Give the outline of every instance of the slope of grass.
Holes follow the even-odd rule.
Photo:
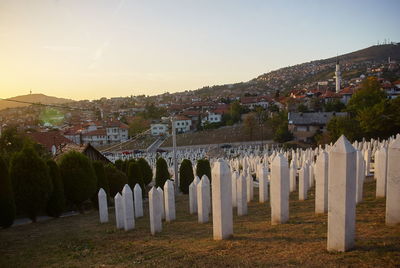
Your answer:
[[[365,202],[357,206],[356,249],[345,253],[327,253],[326,246],[327,215],[314,215],[314,197],[311,191],[308,201],[297,201],[297,192],[291,194],[290,211],[290,221],[286,224],[271,226],[270,221],[270,212],[269,203],[261,204],[255,202],[249,203],[249,215],[241,217],[234,216],[234,236],[227,241],[212,241],[212,223],[198,224],[196,215],[188,215],[188,196],[177,196],[177,221],[170,223],[163,223],[163,232],[155,236],[150,235],[148,215],[136,221],[136,229],[128,232],[116,229],[114,223],[114,214],[110,211],[111,223],[99,225],[97,211],[92,211],[87,214],[16,227],[0,231],[0,267],[125,267],[140,266],[199,267],[228,266],[232,267],[243,266],[253,267],[258,266],[268,267],[273,266],[286,267],[291,266],[314,267],[397,267],[400,263],[400,226],[389,227],[384,225],[384,199],[374,199],[375,182],[366,182]],[[145,212],[149,211],[146,205]]]

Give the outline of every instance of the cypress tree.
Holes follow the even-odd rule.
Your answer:
[[[120,159],[119,159],[115,161],[115,167],[120,170],[123,171],[123,161]]]
[[[199,159],[197,162],[196,171],[196,175],[200,178],[204,175],[206,175],[209,179],[211,182],[211,168],[210,163],[208,159]]]
[[[0,155],[0,226],[4,228],[10,227],[13,223],[16,215],[16,210],[13,191],[8,169],[7,165],[3,158]]]
[[[98,208],[98,193],[101,187],[106,193],[108,197],[109,195],[109,184],[107,180],[104,168],[104,166],[103,162],[99,161],[93,161],[92,164],[95,174],[96,174],[97,182],[96,192],[91,199],[96,208]]]
[[[166,159],[160,158],[157,159],[156,166],[156,179],[155,177],[156,182],[156,186],[159,187],[163,188],[163,187],[165,183],[170,177],[169,171],[168,170],[168,166],[165,160]]]
[[[143,176],[141,168],[138,162],[134,161],[130,161],[128,171],[128,183],[132,190],[132,192],[136,184],[139,184],[142,190],[142,196],[144,196],[145,192],[145,187],[143,181]]]
[[[109,193],[111,197],[114,197],[117,193],[122,191],[124,185],[128,183],[128,181],[127,177],[124,172],[121,171],[111,164],[108,164],[104,166],[104,168],[106,177],[109,184]]]
[[[142,172],[144,185],[146,186],[151,183],[153,176],[153,172],[150,166],[147,161],[143,158],[139,158],[138,161],[137,161],[140,166]]]
[[[25,146],[21,152],[15,154],[11,162],[10,174],[12,179],[12,184],[14,189],[16,205],[19,211],[26,213],[29,218],[34,222],[36,222],[36,218],[39,212],[45,208],[48,200],[52,192],[52,183],[48,173],[47,165],[36,153],[31,146]]]
[[[83,213],[83,208],[82,206],[83,202],[89,199],[95,194],[97,186],[97,179],[94,171],[89,159],[81,153],[75,151],[71,151],[62,157],[59,164],[61,176],[64,183],[64,188],[66,199],[76,206]]]
[[[191,161],[187,159],[184,159],[181,163],[179,171],[180,184],[179,187],[181,192],[185,194],[188,194],[189,192],[189,186],[192,182],[194,179],[193,169]]]
[[[49,175],[53,185],[53,190],[48,201],[47,200],[47,205],[46,209],[47,215],[54,217],[59,217],[64,210],[65,204],[64,188],[60,173],[59,168],[55,161],[51,160],[47,160],[47,166],[49,171]]]

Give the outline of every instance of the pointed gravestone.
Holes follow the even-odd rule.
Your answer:
[[[386,192],[387,172],[387,167],[388,153],[387,148],[383,147],[376,152],[375,166],[376,176],[376,196],[377,198],[384,197],[386,196]]]
[[[264,167],[260,167],[259,174],[259,202],[262,203],[267,202],[269,197],[268,192],[269,185],[268,176],[268,168],[263,166]]]
[[[278,154],[274,159],[271,165],[271,179],[270,188],[271,215],[271,224],[279,224],[287,222],[289,218],[289,168],[288,163],[286,159],[282,154]]]
[[[207,176],[203,176],[201,180],[197,185],[197,200],[198,210],[197,208],[198,216],[198,222],[201,223],[205,223],[209,221],[210,203],[210,189],[209,191],[210,186],[209,181]]]
[[[98,201],[99,211],[100,223],[104,223],[108,222],[108,212],[107,199],[107,195],[103,188],[100,188],[99,192],[98,193]]]
[[[163,189],[162,191],[161,187],[157,187],[157,189],[159,193],[160,199],[159,198],[160,204],[160,208],[162,221],[163,220],[165,219],[165,211],[164,196]]]
[[[361,151],[357,150],[356,153],[356,203],[358,203],[362,201],[363,193],[363,186],[365,178],[365,161]]]
[[[246,178],[247,188],[247,202],[249,202],[253,201],[254,197],[254,184],[252,174],[251,176],[250,172],[249,172]]]
[[[238,172],[234,171],[235,172],[232,172],[231,180],[233,181],[231,182],[232,188],[232,205],[233,207],[237,207],[237,184],[236,182],[238,178]]]
[[[122,192],[123,213],[124,217],[124,227],[125,231],[129,230],[134,229],[135,225],[134,211],[133,202],[133,198],[132,191],[128,184],[126,184],[123,189]]]
[[[121,229],[124,228],[124,221],[122,197],[120,194],[121,193],[117,193],[114,198],[115,210],[116,223],[116,227],[117,229]]]
[[[303,201],[307,199],[307,194],[309,186],[308,187],[309,179],[309,174],[308,165],[306,164],[305,163],[301,169],[300,168],[299,175],[299,200]]]
[[[209,184],[208,185],[208,187],[206,189],[208,196],[209,203],[208,201],[209,209],[209,213],[211,213],[211,191],[210,182],[209,178],[205,175],[203,175],[201,179],[202,179],[202,180],[206,178],[205,183]]]
[[[314,166],[313,162],[311,162],[308,167],[309,183],[308,185],[309,187],[310,188],[314,186]]]
[[[354,245],[355,231],[356,201],[355,197],[356,189],[356,152],[354,148],[346,138],[342,135],[334,145],[329,154],[328,195],[328,224],[327,247],[328,251],[341,251],[343,252],[351,249]]]
[[[226,239],[233,235],[233,220],[232,209],[231,176],[228,164],[221,159],[214,163],[212,170],[212,205],[213,227],[213,236],[214,240],[219,240]]]
[[[243,176],[239,176],[239,177],[237,180],[237,210],[238,216],[248,215],[247,214],[247,182]]]
[[[189,185],[189,210],[190,214],[195,214],[197,211],[197,190],[196,185],[193,180],[193,182]]]
[[[364,170],[366,171],[365,175],[368,176],[370,175],[370,169],[371,155],[371,151],[369,147],[368,149],[366,149],[364,153],[365,165],[366,169]]]
[[[385,220],[387,225],[392,225],[400,223],[400,163],[400,136],[397,135],[396,139],[390,143],[388,151],[388,161],[387,184],[386,207],[386,218]]]
[[[290,174],[290,192],[291,192],[295,191],[297,187],[296,182],[297,168],[295,164],[295,160],[293,158],[292,163],[290,166],[289,172]]]
[[[316,180],[315,199],[315,213],[326,213],[328,209],[328,152],[322,151],[318,157],[316,162],[315,175]]]
[[[167,222],[170,222],[176,219],[175,199],[174,192],[174,186],[172,181],[171,180],[167,180],[164,185],[164,192],[165,214],[165,218]]]
[[[136,184],[134,188],[134,203],[135,217],[138,218],[143,216],[143,205],[142,194],[142,190],[139,184]]]
[[[149,193],[149,208],[150,224],[151,234],[154,235],[158,232],[162,231],[161,204],[161,197],[159,191],[154,187],[153,186]]]

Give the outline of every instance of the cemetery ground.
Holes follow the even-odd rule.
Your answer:
[[[365,184],[364,201],[357,206],[356,245],[354,250],[343,253],[330,253],[326,252],[327,215],[315,215],[314,210],[314,187],[309,194],[309,199],[305,201],[298,201],[298,192],[293,192],[290,197],[290,219],[287,224],[271,225],[269,203],[258,204],[258,188],[255,189],[255,200],[249,204],[249,215],[240,217],[234,216],[234,235],[230,240],[214,241],[212,237],[212,223],[202,224],[197,223],[197,215],[189,215],[188,196],[181,195],[177,197],[177,220],[170,223],[163,222],[163,230],[154,237],[150,233],[147,202],[145,206],[145,217],[137,219],[135,229],[127,232],[116,229],[113,209],[110,209],[110,223],[99,224],[98,212],[93,210],[81,215],[57,219],[0,230],[0,267],[112,267],[147,266],[189,267],[220,266],[282,266],[324,267],[337,266],[370,267],[395,267],[400,265],[400,226],[385,226],[385,199],[375,199],[375,182],[370,178]]]

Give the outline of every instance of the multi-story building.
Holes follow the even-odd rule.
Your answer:
[[[166,123],[154,123],[152,124],[151,125],[151,135],[154,136],[160,136],[167,135],[168,131],[168,124]]]

